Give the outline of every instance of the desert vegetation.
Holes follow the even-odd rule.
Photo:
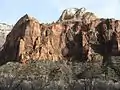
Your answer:
[[[98,64],[85,62],[86,63],[80,62],[73,62],[64,60],[58,61],[44,60],[29,60],[29,61],[26,65],[15,62],[9,62],[6,64],[0,67],[0,90],[118,90],[120,89],[119,84],[120,86],[119,77],[113,69],[109,67],[102,67]],[[119,66],[117,66],[118,68],[119,70]]]

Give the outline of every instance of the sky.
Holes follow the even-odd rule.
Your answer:
[[[94,13],[99,17],[104,18],[113,18],[120,19],[120,0],[0,0],[0,22],[2,22],[11,24],[15,24],[23,15],[27,14],[36,18],[42,23],[50,22],[58,20],[63,10],[67,8],[73,8],[71,7],[79,8],[84,7],[89,11],[93,12]]]

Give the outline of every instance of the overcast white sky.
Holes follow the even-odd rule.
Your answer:
[[[12,24],[15,24],[18,19],[22,16],[27,13],[28,14],[35,17],[41,22],[51,22],[57,20],[61,14],[64,9],[74,7],[79,8],[84,7],[89,10],[87,11],[92,11],[94,13],[99,17],[107,18],[113,18],[120,19],[120,0],[1,0],[0,7],[0,22],[4,22]]]

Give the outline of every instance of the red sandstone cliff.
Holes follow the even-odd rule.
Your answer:
[[[6,41],[1,52],[0,51],[0,56],[1,64],[3,61],[3,63],[11,60],[12,61],[17,61],[25,63],[26,61],[31,59],[36,60],[61,60],[65,59],[84,60],[91,59],[94,49],[92,46],[94,46],[96,42],[100,45],[98,46],[103,48],[98,49],[99,53],[105,56],[109,53],[116,52],[115,50],[119,51],[120,47],[119,41],[120,31],[120,21],[112,19],[102,19],[98,18],[92,13],[87,12],[78,20],[77,20],[73,18],[69,20],[66,20],[65,21],[63,17],[61,21],[47,25],[43,24],[41,24],[34,18],[27,15],[21,17],[19,21],[15,24],[12,30],[8,35],[6,39]],[[93,41],[93,43],[90,42]]]

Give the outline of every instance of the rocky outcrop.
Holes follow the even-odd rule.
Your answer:
[[[113,54],[118,54],[119,56],[119,47],[120,43],[119,38],[119,32],[120,22],[119,20],[109,19],[101,19],[96,17],[93,13],[89,12],[85,12],[81,17],[83,17],[78,20],[77,19],[69,20],[57,20],[60,21],[55,23],[49,24],[41,24],[34,18],[27,15],[23,16],[15,25],[12,30],[8,35],[6,39],[6,41],[1,52],[0,53],[0,58],[1,62],[6,62],[11,60],[14,61],[19,61],[24,63],[29,60],[31,59],[36,60],[61,60],[65,59],[70,60],[83,60],[83,61],[87,60],[92,61],[95,53],[98,53],[104,57],[103,63],[104,62],[109,61],[109,56]],[[75,13],[75,17],[81,15],[82,7],[79,12],[79,8],[77,13]],[[64,16],[66,14],[62,14],[64,18]],[[67,15],[67,11],[66,9],[66,13]]]
[[[4,43],[7,35],[10,31],[11,31],[13,26],[11,25],[6,24],[4,23],[0,23],[0,46],[1,48]]]
[[[90,12],[87,11],[86,8],[83,7],[79,9],[77,8],[69,8],[64,10],[61,15],[58,21],[56,22],[60,22],[71,21],[79,21],[80,22],[81,21],[87,24],[91,22],[93,20],[97,19],[98,18],[94,13]]]
[[[12,30],[8,35],[6,39],[6,41],[0,54],[1,63],[2,62],[11,60],[16,61],[26,62],[26,61],[31,59],[36,60],[58,60],[69,59],[73,56],[79,58],[80,58],[79,53],[82,52],[82,43],[80,43],[82,38],[80,40],[79,36],[81,35],[80,31],[80,27],[78,27],[80,23],[76,22],[71,23],[67,24],[59,23],[54,23],[49,25],[45,25],[41,24],[34,18],[27,15],[25,15],[16,23]],[[77,30],[75,29],[78,28]],[[85,53],[87,53],[86,51]]]

